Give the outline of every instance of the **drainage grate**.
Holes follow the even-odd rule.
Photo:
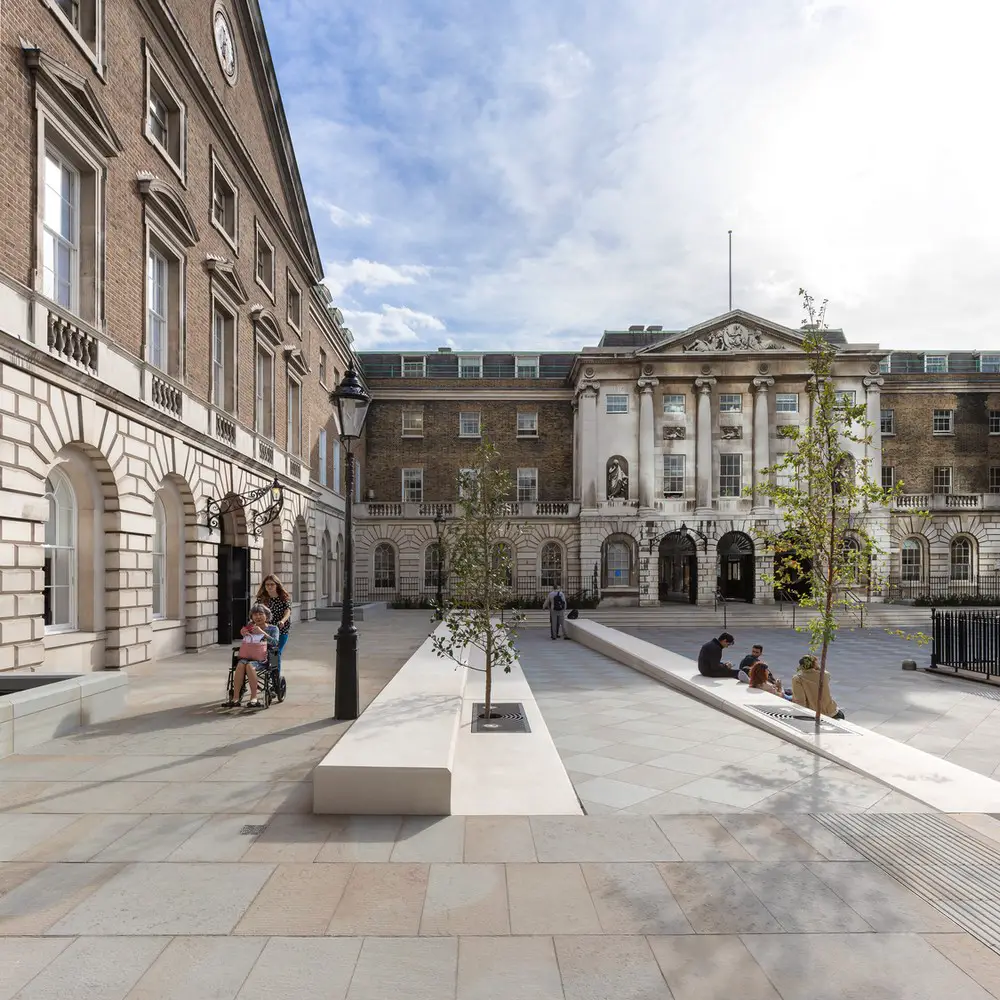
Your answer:
[[[760,706],[747,706],[753,711],[781,723],[798,732],[812,734],[816,733],[815,713],[803,711],[794,711],[777,708],[767,708]],[[853,730],[841,726],[827,718],[821,718],[820,727],[820,732],[826,734],[853,734]]]
[[[266,830],[267,824],[256,825],[248,824],[241,827],[240,831],[240,835],[251,836],[258,836]]]
[[[1000,862],[987,846],[936,814],[869,814],[816,814],[816,819],[893,878],[932,905],[981,942],[1000,953]]]
[[[484,703],[474,703],[473,710],[472,732],[499,733],[529,733],[530,729],[522,703],[492,703],[491,708],[491,719],[487,720],[479,717],[484,713]]]

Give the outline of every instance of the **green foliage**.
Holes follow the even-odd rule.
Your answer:
[[[765,472],[756,492],[771,499],[783,519],[782,527],[765,534],[764,542],[775,554],[772,582],[776,589],[805,591],[799,603],[818,612],[805,629],[810,635],[810,651],[819,658],[821,674],[825,672],[828,648],[838,631],[838,609],[852,606],[851,588],[873,586],[872,576],[881,551],[869,520],[872,510],[890,506],[901,488],[884,489],[872,479],[871,458],[867,457],[873,429],[866,416],[866,405],[839,395],[832,377],[836,350],[824,335],[826,302],[817,308],[811,295],[799,289],[808,318],[804,347],[809,354],[812,377],[807,387],[811,416],[809,425],[787,427],[784,432],[788,450]]]
[[[454,584],[455,601],[447,601],[438,610],[446,627],[446,634],[434,636],[433,643],[437,655],[468,666],[467,650],[474,646],[484,652],[486,677],[485,710],[487,717],[491,711],[493,670],[500,668],[509,673],[518,653],[514,644],[517,626],[523,618],[516,610],[507,612],[499,619],[500,612],[514,603],[510,581],[513,576],[512,556],[519,526],[513,519],[512,495],[514,486],[510,473],[500,466],[499,452],[484,432],[473,466],[459,477],[460,515],[447,529],[443,537],[443,547]]]
[[[1000,596],[979,594],[971,595],[966,595],[959,593],[953,593],[934,598],[928,595],[919,596],[913,602],[914,606],[925,607],[993,607],[1000,606]]]

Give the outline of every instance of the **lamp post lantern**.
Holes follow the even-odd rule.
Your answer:
[[[353,445],[361,437],[371,398],[358,376],[352,363],[348,368],[341,383],[330,394],[330,400],[336,407],[339,425],[339,436],[346,450],[345,565],[341,624],[336,636],[336,657],[334,718],[338,720],[356,720],[360,713],[358,667],[358,635],[354,620],[353,597],[353,559],[352,514],[355,468]]]
[[[436,601],[437,605],[436,618],[439,620],[443,619],[443,601],[442,578],[443,564],[442,533],[444,517],[441,507],[438,507],[433,520],[435,525],[436,533]]]

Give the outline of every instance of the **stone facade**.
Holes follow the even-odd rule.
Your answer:
[[[456,496],[452,485],[476,442],[460,437],[460,413],[481,412],[512,471],[530,462],[539,466],[538,498],[561,503],[522,505],[516,560],[520,596],[544,591],[542,550],[548,541],[557,540],[564,557],[564,587],[599,590],[604,603],[654,605],[668,599],[711,603],[718,588],[730,598],[766,603],[775,599],[767,577],[774,567],[762,541],[782,526],[776,510],[751,488],[785,448],[784,427],[809,422],[809,359],[803,348],[803,333],[736,311],[682,332],[643,327],[606,332],[599,345],[572,356],[541,354],[522,372],[514,355],[361,355],[375,398],[367,436],[370,466],[366,501],[358,506],[360,575],[373,577],[379,543],[392,550],[398,580],[409,595],[433,592],[435,577],[427,556],[435,541],[434,514],[454,516]],[[989,355],[960,357],[946,373],[911,370],[914,354],[902,360],[872,344],[849,344],[841,331],[826,331],[836,348],[835,387],[865,406],[872,440],[854,447],[854,460],[875,478],[892,468],[906,491],[894,510],[870,511],[866,525],[881,552],[864,598],[889,599],[988,587],[1000,553],[1000,376]],[[517,412],[538,409],[540,438],[528,447],[516,435]],[[404,503],[401,476],[404,468],[424,469],[422,502]],[[955,538],[968,538],[971,549],[969,579],[954,579],[952,549]],[[903,545],[919,537],[921,566],[903,568]],[[951,431],[933,434],[931,423],[936,408],[952,412]],[[418,412],[420,433],[407,436],[403,422],[403,410]],[[934,468],[950,467],[949,490],[934,487]]]
[[[242,614],[262,575],[274,571],[289,585],[300,619],[338,598],[342,571],[344,487],[328,394],[352,358],[351,337],[321,282],[322,270],[255,0],[137,0],[69,5],[53,0],[13,0],[3,23],[18,26],[0,52],[3,178],[0,253],[0,669],[78,670],[126,667],[169,652],[196,651],[224,639],[220,608]],[[270,504],[269,484],[276,479],[284,494],[280,515],[256,533],[254,517]],[[225,500],[233,508],[213,531],[208,524],[209,501]],[[223,557],[241,570],[223,595]],[[233,504],[231,498],[257,489],[265,495],[254,504]]]

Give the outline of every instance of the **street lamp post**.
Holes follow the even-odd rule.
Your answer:
[[[443,601],[442,578],[443,561],[442,540],[442,531],[444,520],[444,516],[439,506],[433,518],[436,530],[436,599],[437,607],[436,616],[439,621],[443,618]]]
[[[360,714],[358,664],[358,635],[354,620],[353,597],[353,565],[352,510],[354,491],[355,461],[352,446],[361,436],[371,399],[351,363],[339,386],[330,393],[330,401],[336,405],[340,430],[339,436],[346,450],[345,569],[341,624],[336,636],[335,698],[334,715],[336,720],[356,720]]]

